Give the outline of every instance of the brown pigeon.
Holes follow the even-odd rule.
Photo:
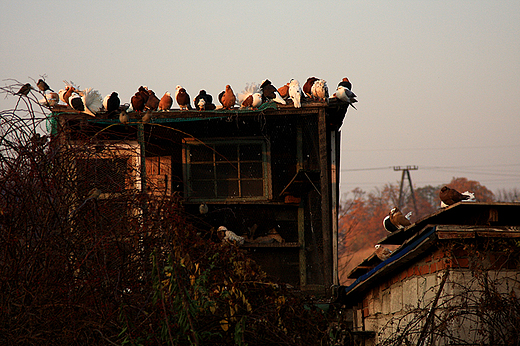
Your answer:
[[[304,93],[307,97],[311,98],[312,96],[311,90],[314,83],[314,82],[318,80],[318,78],[314,77],[309,77],[305,83],[302,89]]]
[[[143,99],[143,95],[139,92],[137,92],[132,96],[131,101],[131,103],[134,110],[134,111],[138,112],[142,112],[144,109],[146,101]]]
[[[43,92],[47,91],[48,90],[52,92],[54,92],[49,86],[43,79],[39,79],[37,83],[37,87]]]
[[[145,105],[145,110],[149,110],[156,111],[158,108],[160,101],[159,99],[152,90],[148,90],[148,99]]]
[[[219,99],[224,109],[230,109],[234,107],[236,101],[236,97],[230,85],[226,85],[225,91],[221,92],[221,94],[219,94]]]
[[[439,196],[442,202],[448,206],[452,205],[461,201],[470,199],[471,197],[472,196],[462,194],[457,191],[446,186],[444,186],[440,191]]]
[[[32,89],[33,89],[31,85],[28,83],[27,83],[23,85],[15,95],[27,96]]]
[[[287,85],[281,86],[283,87],[278,88],[278,92],[282,98],[287,99],[289,95],[289,84],[290,84],[289,82],[285,84]]]
[[[167,111],[171,109],[173,102],[173,100],[170,93],[167,91],[162,97],[159,103],[158,108],[161,111]]]
[[[176,100],[181,110],[185,110],[192,109],[191,106],[190,101],[190,97],[187,93],[185,89],[181,87],[178,91],[176,95]]]
[[[407,219],[397,207],[393,207],[389,213],[390,221],[393,225],[399,229],[403,228],[407,226],[411,225],[411,221]]]

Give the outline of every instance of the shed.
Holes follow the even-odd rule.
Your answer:
[[[332,284],[338,284],[337,251],[337,230],[340,128],[349,105],[331,98],[329,102],[306,102],[300,108],[272,103],[263,104],[258,110],[246,110],[180,111],[152,112],[152,122],[142,123],[140,114],[130,112],[130,124],[124,125],[104,112],[94,117],[63,107],[54,107],[51,121],[55,144],[85,148],[83,156],[75,157],[74,170],[77,177],[77,193],[84,193],[93,187],[99,187],[105,199],[124,191],[133,190],[149,193],[181,196],[187,213],[206,235],[211,236],[211,230],[223,225],[237,234],[253,240],[277,231],[279,241],[266,242],[248,241],[241,248],[252,256],[267,274],[280,281],[297,287],[325,293]],[[203,203],[208,206],[208,213],[199,215],[199,206]]]
[[[357,279],[353,284],[340,290],[340,301],[354,312],[354,330],[369,336],[366,341],[366,345],[395,344],[425,344],[436,345],[459,344],[509,344],[520,337],[519,301],[516,297],[520,294],[520,246],[520,203],[494,203],[462,202],[443,209],[418,221],[413,224],[382,239],[379,243],[400,245],[389,258],[383,261],[372,255],[350,273],[350,278]]]

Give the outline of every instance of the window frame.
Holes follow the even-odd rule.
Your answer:
[[[232,139],[226,138],[210,138],[204,139],[184,138],[182,148],[183,171],[184,185],[184,193],[185,199],[194,202],[207,201],[218,202],[222,201],[231,202],[256,201],[266,201],[272,198],[272,193],[270,151],[270,147],[268,141],[261,137],[237,137]],[[240,145],[261,145],[262,151],[262,158],[261,162],[262,166],[262,173],[260,178],[263,183],[262,190],[262,195],[252,196],[227,196],[223,197],[217,195],[217,184],[213,192],[213,196],[194,196],[190,193],[192,184],[192,175],[190,155],[190,148],[196,146],[203,146],[210,147],[213,152],[212,160],[206,162],[214,167],[218,164],[217,157],[218,154],[214,147],[220,145],[233,145],[237,147]],[[214,178],[210,179],[216,184],[219,180],[217,176],[217,170],[213,169]],[[237,175],[238,188],[241,192],[241,183],[243,180]],[[236,162],[240,169],[241,162],[240,155],[237,155]]]

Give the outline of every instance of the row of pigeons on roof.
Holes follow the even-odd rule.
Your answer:
[[[454,189],[445,186],[440,189],[439,196],[441,201],[440,208],[445,208],[450,206],[459,202],[472,202],[476,201],[474,193],[467,191],[461,193]],[[398,207],[394,207],[390,211],[388,215],[384,218],[383,223],[384,228],[390,233],[397,231],[411,225],[412,224],[410,220],[412,212],[408,212],[405,216]],[[392,251],[377,244],[375,247],[375,255],[382,260],[388,259],[392,253]]]
[[[53,107],[61,103],[69,106],[75,110],[87,113],[93,116],[100,111],[117,113],[122,110],[139,112],[150,111],[171,111],[175,99],[181,110],[201,110],[232,109],[236,107],[243,109],[257,109],[265,102],[275,102],[281,104],[292,103],[295,108],[300,108],[302,103],[310,101],[321,101],[328,102],[329,98],[335,98],[350,105],[355,108],[353,104],[357,101],[356,96],[352,91],[352,85],[348,78],[343,78],[339,83],[333,95],[329,97],[329,89],[325,80],[310,76],[302,87],[297,79],[292,79],[282,87],[276,88],[267,78],[259,85],[255,83],[247,84],[245,88],[241,93],[236,94],[229,84],[218,96],[219,105],[215,105],[213,97],[204,90],[200,90],[199,94],[192,101],[185,88],[177,84],[175,93],[173,97],[168,91],[159,99],[154,91],[145,86],[140,86],[137,91],[131,98],[130,103],[122,104],[117,92],[113,92],[103,98],[100,93],[92,88],[81,89],[70,82],[64,81],[65,87],[56,94],[43,79],[39,79],[37,83],[38,90],[45,96],[40,102],[44,106]],[[20,88],[16,95],[26,96],[33,90],[37,90],[28,82]]]

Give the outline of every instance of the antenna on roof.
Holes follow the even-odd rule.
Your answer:
[[[402,175],[401,177],[399,197],[398,206],[399,209],[402,209],[404,201],[403,202],[404,197],[403,188],[404,183],[405,175],[406,174],[408,180],[412,198],[413,200],[414,205],[415,215],[418,215],[418,211],[417,206],[415,195],[412,183],[410,174],[409,170],[418,170],[418,166],[413,165],[415,166],[405,166],[407,167],[395,166],[393,167],[394,171],[402,171]]]

